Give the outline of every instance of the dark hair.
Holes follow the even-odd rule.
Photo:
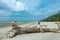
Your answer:
[[[40,24],[40,22],[37,23]]]

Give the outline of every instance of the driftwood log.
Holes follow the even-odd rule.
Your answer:
[[[41,31],[35,27],[29,28],[17,27],[18,28],[14,28],[8,32],[8,36],[11,38],[18,34],[30,33],[36,33]],[[57,30],[52,30],[45,28],[43,28],[43,32],[57,32]]]

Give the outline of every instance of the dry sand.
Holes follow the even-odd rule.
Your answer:
[[[11,31],[11,26],[7,26],[9,27],[0,28],[0,40],[60,40],[60,33],[51,33],[53,32],[45,33],[34,33],[26,34],[18,35],[12,38],[8,38],[7,33],[10,29]],[[23,23],[25,24],[18,25],[22,27],[26,27],[30,26],[31,27],[36,25],[36,23],[25,23],[27,24]]]

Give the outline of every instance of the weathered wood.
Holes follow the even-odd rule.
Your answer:
[[[60,25],[59,27],[60,23],[56,23],[54,24],[58,24],[57,25],[59,29],[57,30],[60,30]]]
[[[12,28],[14,29],[10,30],[8,35],[12,34],[10,35],[13,35],[8,37],[13,37],[17,34],[21,34],[28,33],[34,33],[41,32],[39,28],[38,30],[36,27],[29,28],[25,27],[27,28],[20,27],[16,27],[18,28]],[[57,30],[51,30],[46,28],[42,28],[43,30],[43,32],[57,32]]]

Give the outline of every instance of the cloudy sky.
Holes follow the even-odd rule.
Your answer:
[[[41,20],[55,14],[60,11],[60,0],[0,0],[0,21],[2,22],[6,21],[10,21],[14,20],[22,22],[33,22]]]

